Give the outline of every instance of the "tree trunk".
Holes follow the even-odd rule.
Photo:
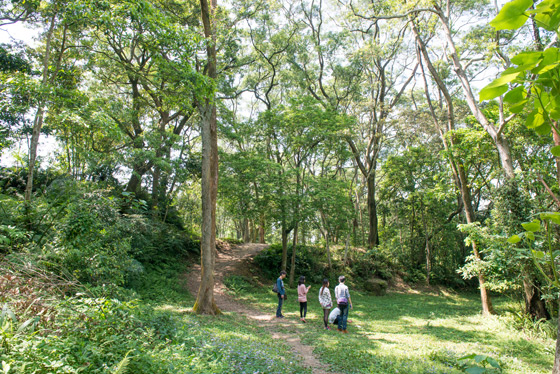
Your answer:
[[[431,62],[425,45],[415,25],[413,24],[413,31],[415,35],[421,56],[418,57],[419,61],[423,58],[431,74],[444,97],[446,102],[447,108],[448,131],[454,131],[454,114],[453,101],[445,84]],[[455,160],[450,152],[449,163],[453,171],[455,182],[460,192],[467,223],[474,223],[475,219],[469,185],[463,165]],[[478,276],[482,307],[484,315],[494,314],[493,306],[489,295],[485,285],[485,278],[483,274],[479,274]],[[445,134],[440,125],[431,102],[424,71],[422,66],[426,96],[434,123],[438,130],[445,149],[448,151],[449,147]],[[465,74],[464,79],[461,79],[466,96],[470,97],[469,106],[473,109],[474,98]],[[459,76],[464,73],[454,49],[454,45],[452,45],[453,59],[456,71]],[[453,42],[448,25],[446,24],[447,20],[439,8],[437,8],[440,12],[439,16],[446,28],[448,39],[451,43]],[[478,260],[482,259],[476,243],[472,242],[473,253]],[[453,138],[451,138],[451,145],[453,145]]]
[[[470,224],[475,222],[475,218],[472,206],[472,202],[470,190],[464,169],[462,165],[457,166],[461,185],[461,196],[463,200],[464,209],[467,221]],[[495,314],[491,300],[491,299],[485,285],[485,277],[482,273],[478,275],[482,306],[484,315]],[[477,243],[473,241],[472,246],[474,254],[477,260],[482,260],[482,257],[478,249]]]
[[[33,181],[35,165],[36,162],[38,145],[44,117],[44,112],[45,98],[40,98],[33,125],[31,141],[30,143],[28,171],[27,180],[24,197],[26,203],[30,203],[33,187]],[[52,37],[54,32],[56,20],[56,13],[52,16],[47,36],[45,50],[45,54],[43,60],[43,65],[41,89],[46,90],[48,81],[49,63],[51,48]],[[62,54],[62,49],[60,53]]]
[[[291,265],[289,279],[289,284],[291,288],[293,285],[295,274],[295,264],[297,247],[298,235],[298,225],[297,222],[293,232],[293,244],[291,260]]]
[[[373,248],[379,245],[378,229],[377,208],[375,198],[376,189],[375,178],[375,173],[371,173],[367,179],[367,186],[368,196],[367,202],[368,206],[369,222],[368,248]]]
[[[259,229],[259,241],[261,244],[265,244],[265,219],[263,215],[261,215]]]
[[[282,232],[282,255],[281,270],[286,270],[287,268],[287,257],[288,249],[287,244],[288,246],[288,237],[290,230],[287,229],[285,221],[284,223],[283,221],[281,230]]]
[[[540,290],[532,281],[531,276],[525,275],[523,279],[524,295],[525,301],[526,313],[536,320],[542,319],[549,320],[551,317],[547,309],[546,310],[546,305],[542,299]]]
[[[202,176],[201,180],[202,198],[202,226],[201,249],[201,283],[193,309],[195,313],[218,315],[220,311],[214,302],[214,272],[216,253],[215,239],[216,225],[216,206],[218,175],[218,160],[216,107],[213,99],[208,98],[201,108],[202,162]],[[207,48],[208,64],[207,75],[212,79],[216,79],[216,63],[215,30],[213,17],[217,6],[217,1],[213,0],[210,10],[207,0],[200,0],[202,20],[205,36],[208,40]]]

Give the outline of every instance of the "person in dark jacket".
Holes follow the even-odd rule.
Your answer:
[[[286,271],[282,270],[276,282],[278,282],[276,284],[278,291],[278,305],[276,313],[276,317],[279,318],[284,318],[284,315],[282,315],[282,309],[283,301],[285,300],[286,296],[283,279],[285,278],[287,274]]]

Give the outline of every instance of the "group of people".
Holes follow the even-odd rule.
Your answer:
[[[333,301],[329,287],[329,280],[325,278],[320,289],[318,298],[323,311],[323,320],[325,329],[330,330],[329,323],[336,324],[339,332],[347,333],[348,314],[349,309],[353,308],[348,287],[345,284],[345,276],[339,276],[339,283],[334,290],[334,294],[337,307],[333,309]],[[298,281],[298,300],[300,304],[300,320],[305,323],[307,312],[307,294],[312,286],[305,286],[305,277],[301,276]],[[283,302],[286,300],[286,292],[283,281],[287,274],[285,271],[281,271],[276,283],[275,289],[278,295],[278,305],[276,313],[276,318],[284,318],[282,311]]]

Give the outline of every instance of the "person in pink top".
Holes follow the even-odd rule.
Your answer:
[[[305,318],[307,313],[307,294],[311,286],[306,287],[304,283],[305,283],[305,277],[301,275],[298,281],[298,300],[300,304],[300,320],[305,323],[306,322]]]

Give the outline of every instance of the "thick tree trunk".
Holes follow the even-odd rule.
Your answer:
[[[523,280],[524,294],[525,301],[526,313],[536,320],[543,319],[549,320],[551,318],[550,314],[546,308],[546,305],[542,299],[540,290],[532,281],[530,276],[526,275]]]
[[[242,230],[243,234],[243,242],[245,243],[249,243],[251,242],[249,225],[249,221],[246,217],[245,219],[244,217],[243,222]]]
[[[367,179],[367,185],[368,197],[367,201],[369,217],[369,226],[368,247],[370,249],[379,245],[378,228],[377,208],[376,203],[375,196],[376,190],[375,177],[375,173],[371,173]]]
[[[214,272],[216,253],[215,239],[216,227],[216,205],[218,176],[217,127],[215,102],[208,98],[201,109],[202,159],[202,176],[201,180],[202,198],[202,226],[201,249],[201,282],[193,310],[200,314],[216,314],[221,313],[214,302]],[[213,16],[217,6],[216,0],[212,0],[211,10],[207,0],[200,0],[202,21],[204,26],[205,37],[209,39],[207,47],[208,65],[208,76],[212,79],[216,79],[216,54],[214,28],[211,22],[211,16]]]

